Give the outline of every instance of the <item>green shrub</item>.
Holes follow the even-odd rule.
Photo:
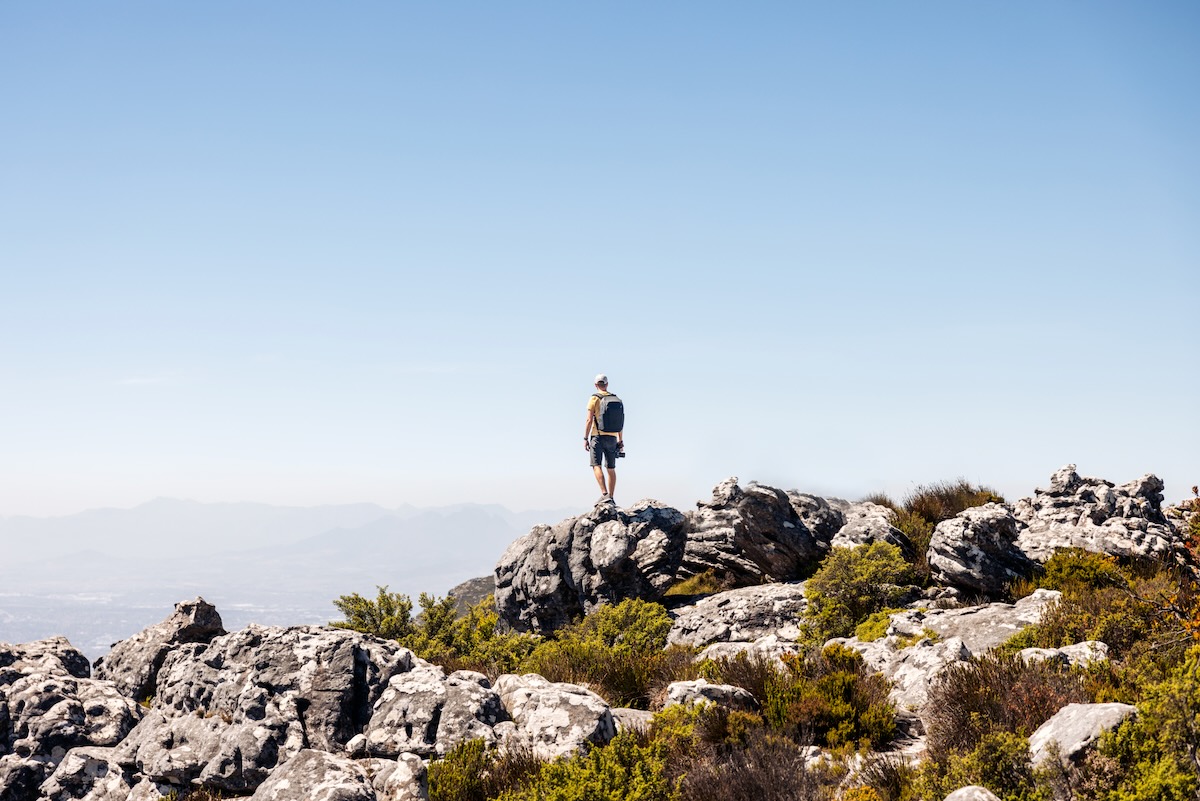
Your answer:
[[[378,593],[374,601],[356,593],[340,597],[332,603],[344,616],[346,620],[330,622],[332,627],[352,630],[382,638],[397,640],[411,634],[414,628],[411,614],[413,605],[409,596],[398,593],[390,593],[386,585],[377,587]]]
[[[682,646],[665,647],[672,620],[661,605],[637,599],[628,599],[618,604],[601,606],[581,621],[558,631],[548,640],[537,646],[521,664],[521,671],[538,673],[549,680],[585,684],[615,706],[629,706],[646,709],[670,682],[699,677],[699,668],[693,664],[694,649]]]
[[[893,608],[889,608],[871,614],[855,628],[854,636],[863,642],[872,642],[884,637],[889,626],[891,615],[903,610]]]
[[[858,624],[874,613],[895,605],[905,593],[905,587],[915,576],[898,547],[885,542],[877,542],[853,548],[833,548],[814,575],[805,583],[805,594],[809,604],[809,614],[813,627],[811,634],[823,641],[830,638],[851,636]]]
[[[740,686],[752,693],[760,704],[762,718],[768,727],[801,743],[817,743],[833,748],[863,748],[889,741],[895,732],[895,709],[887,699],[889,686],[884,677],[867,671],[859,653],[835,643],[824,649],[813,649],[804,655],[784,655],[782,668],[772,660],[744,654],[712,663],[707,668],[710,679]]]
[[[868,758],[859,773],[858,778],[862,785],[873,790],[882,801],[916,801],[918,771],[913,762],[903,756],[875,754]]]
[[[903,508],[895,511],[891,523],[907,537],[912,546],[911,556],[913,561],[914,573],[921,584],[928,584],[930,580],[930,570],[927,558],[928,549],[934,530],[934,524],[920,515],[907,509]]]
[[[509,790],[496,796],[497,801],[673,801],[679,797],[676,789],[666,777],[666,747],[660,742],[641,743],[637,734],[621,733],[606,746],[591,749],[588,753],[543,764],[535,779],[523,788]]]
[[[971,753],[991,734],[1003,732],[1027,736],[1066,704],[1087,701],[1080,673],[1063,669],[1049,661],[1026,663],[1014,655],[992,654],[947,667],[930,687],[927,708],[928,751],[933,760],[946,765],[950,756],[961,756]]]
[[[499,631],[499,620],[492,595],[470,608],[464,616],[457,617],[453,597],[439,598],[423,593],[419,597],[420,615],[413,620],[411,599],[406,595],[388,592],[387,587],[381,586],[375,601],[356,594],[341,596],[334,604],[346,618],[330,625],[395,640],[418,656],[450,670],[470,669],[485,673],[493,678],[502,673],[515,671],[541,640],[533,635]]]
[[[526,786],[534,780],[542,768],[543,762],[527,751],[517,749],[502,751],[489,748],[482,738],[462,741],[442,758],[431,761],[428,769],[429,801],[488,801],[503,793]]]
[[[689,577],[673,585],[665,591],[664,596],[670,597],[681,596],[695,596],[712,594],[733,588],[735,584],[726,577],[720,576],[713,570],[708,570]]]
[[[838,776],[831,771],[809,768],[803,754],[794,741],[761,728],[751,728],[741,742],[716,744],[699,749],[676,769],[682,774],[679,783],[679,801],[832,801],[836,796]]]
[[[956,789],[970,785],[981,785],[992,791],[1003,801],[1051,801],[1051,794],[1045,783],[1041,781],[1031,765],[1027,737],[1004,731],[993,731],[981,738],[972,750],[962,755],[952,754],[946,762],[929,761],[922,766],[917,784],[922,798],[941,799]]]
[[[1193,801],[1200,796],[1200,647],[1193,647],[1182,662],[1171,669],[1163,679],[1147,688],[1143,699],[1138,705],[1138,715],[1102,737],[1098,755],[1084,762],[1080,783],[1088,789],[1083,798],[1110,801]]]

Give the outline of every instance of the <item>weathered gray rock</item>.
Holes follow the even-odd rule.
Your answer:
[[[392,676],[412,669],[412,653],[392,642],[346,630],[308,626],[286,628],[251,625],[243,630],[215,638],[209,645],[183,645],[170,652],[160,671],[154,707],[172,715],[197,713],[234,720],[262,720],[270,700],[290,696],[302,712],[302,722],[309,746],[336,753],[371,720],[372,709]]]
[[[882,672],[893,684],[888,698],[895,704],[898,710],[920,715],[928,699],[929,688],[934,680],[947,666],[965,661],[971,657],[970,651],[960,638],[955,637],[945,640],[935,641],[924,639],[911,646],[900,651],[897,656],[886,664]]]
[[[674,621],[668,636],[668,643],[701,647],[716,642],[742,641],[749,642],[770,634],[775,634],[785,639],[794,640],[800,636],[799,624],[807,607],[803,582],[773,583],[735,589],[714,594],[701,599],[694,604],[670,610]]]
[[[787,495],[793,509],[815,539],[820,543],[829,544],[845,524],[844,510],[851,506],[849,502],[835,498],[828,499],[794,490],[788,490]]]
[[[0,642],[0,688],[18,676],[36,673],[44,675],[64,675],[79,678],[91,678],[90,666],[86,657],[69,643],[65,637],[58,636],[23,644],[12,644]]]
[[[740,584],[756,584],[767,580],[790,581],[799,578],[807,567],[821,558],[826,549],[813,535],[797,513],[788,494],[781,490],[753,483],[742,489],[734,476],[714,488],[712,501],[698,503],[695,511],[688,513],[686,525],[686,546],[679,572],[684,577],[711,571]]]
[[[294,693],[271,698],[254,712],[254,718],[226,713],[211,714],[204,712],[171,716],[153,709],[114,751],[114,758],[125,768],[154,782],[180,786],[195,785],[234,794],[243,794],[257,788],[280,763],[300,752],[305,746],[305,734]]]
[[[1068,767],[1080,759],[1087,749],[1096,743],[1102,733],[1117,726],[1126,719],[1136,714],[1136,706],[1117,703],[1089,704],[1072,703],[1064,707],[1037,729],[1029,738],[1030,750],[1033,763],[1037,765],[1050,758],[1053,752],[1052,744],[1057,744],[1057,753],[1064,767]]]
[[[954,791],[947,796],[943,801],[1001,801],[996,795],[986,788],[978,785],[971,785]]]
[[[427,767],[425,762],[413,754],[401,754],[396,761],[384,760],[390,768],[372,777],[378,801],[428,801]]]
[[[1163,559],[1169,556],[1178,539],[1162,510],[1164,483],[1151,473],[1120,486],[1102,479],[1080,476],[1073,465],[1067,465],[1052,475],[1049,488],[1036,490],[1033,497],[1019,500],[1014,506],[1014,515],[1024,526],[1015,544],[1028,558],[1044,563],[1056,549],[1072,547],[1116,556]]]
[[[40,796],[47,801],[76,801],[83,798],[89,801],[126,801],[132,793],[135,782],[128,771],[122,768],[112,756],[113,749],[101,747],[77,747],[68,752],[50,777],[40,786]]]
[[[696,661],[728,659],[732,659],[744,652],[749,658],[759,658],[775,662],[782,665],[782,656],[800,654],[803,650],[803,646],[793,640],[783,638],[776,634],[769,634],[752,641],[716,642],[703,649],[696,657]]]
[[[33,801],[38,798],[40,785],[54,769],[54,763],[44,758],[38,759],[12,754],[0,755],[0,799],[7,801]]]
[[[304,749],[280,766],[257,789],[251,797],[255,801],[376,801],[377,797],[373,782],[362,766],[349,758],[320,750]]]
[[[391,642],[344,630],[313,627],[252,627],[216,638],[209,644],[179,644],[168,653],[158,674],[154,708],[118,747],[116,755],[122,765],[153,781],[181,786],[192,784],[232,793],[252,792],[280,764],[307,747],[338,753],[370,720],[373,705],[391,677],[413,667],[412,653]]]
[[[649,729],[654,713],[650,711],[630,708],[612,708],[611,711],[618,733],[626,731],[645,731]]]
[[[713,703],[733,709],[750,711],[758,708],[758,703],[752,694],[743,688],[727,684],[713,684],[702,678],[691,681],[672,682],[667,689],[667,698],[664,706],[683,705],[693,705],[699,703]]]
[[[1075,666],[1082,667],[1093,663],[1107,660],[1109,649],[1105,643],[1097,641],[1087,641],[1060,648],[1026,648],[1018,652],[1018,656],[1027,664],[1034,662],[1047,661],[1056,662],[1063,666]]]
[[[490,745],[496,742],[492,727],[508,718],[499,698],[483,674],[460,670],[447,676],[440,667],[422,663],[411,671],[393,676],[378,702],[365,731],[367,752],[375,756],[394,757],[407,752],[426,757],[444,754],[460,742],[470,739],[483,739]]]
[[[207,643],[217,636],[225,633],[220,616],[214,606],[198,598],[176,604],[174,612],[164,621],[114,645],[109,654],[97,660],[95,667],[96,678],[112,681],[122,693],[140,701],[154,694],[157,674],[168,652],[177,645],[187,643]]]
[[[922,635],[927,628],[943,639],[960,638],[973,655],[980,655],[1001,644],[1022,629],[1039,622],[1047,609],[1061,597],[1061,593],[1055,590],[1039,589],[1012,604],[999,602],[951,609],[918,609],[892,614],[886,634],[907,637]]]
[[[630,598],[658,599],[674,581],[683,556],[685,543],[684,516],[679,511],[652,501],[643,501],[624,511],[611,504],[599,504],[586,514],[549,526],[537,526],[510,545],[496,566],[496,605],[501,618],[518,631],[550,632],[593,610],[598,604]]]
[[[999,594],[1015,579],[1029,575],[1035,566],[1016,546],[1020,525],[1007,506],[995,503],[968,509],[936,526],[926,553],[934,581],[989,594]]]
[[[859,502],[853,503],[838,499],[830,499],[829,504],[842,514],[843,524],[834,535],[830,541],[831,546],[851,548],[876,542],[885,542],[897,546],[906,554],[914,554],[914,548],[907,536],[892,524],[893,512],[887,507],[871,502]]]
[[[549,759],[573,753],[588,744],[604,745],[615,736],[616,727],[608,704],[592,691],[574,684],[550,682],[538,674],[505,674],[496,679],[495,688],[512,720],[496,724],[495,732],[504,748],[528,748],[540,758]]]

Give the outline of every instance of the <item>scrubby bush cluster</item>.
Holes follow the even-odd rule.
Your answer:
[[[853,635],[856,627],[872,615],[886,608],[898,605],[914,577],[911,567],[897,547],[884,541],[851,548],[833,548],[818,569],[805,585],[805,594],[808,601],[812,636],[821,642],[834,637],[847,637]]]

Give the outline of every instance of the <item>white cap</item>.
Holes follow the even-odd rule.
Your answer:
[[[595,378],[594,382],[595,384],[608,385],[608,379],[605,374],[598,374]]]

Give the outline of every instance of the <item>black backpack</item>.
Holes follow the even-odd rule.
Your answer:
[[[592,395],[600,400],[596,412],[596,423],[598,430],[608,433],[618,433],[623,431],[624,417],[623,402],[614,394],[602,395],[598,393]]]

